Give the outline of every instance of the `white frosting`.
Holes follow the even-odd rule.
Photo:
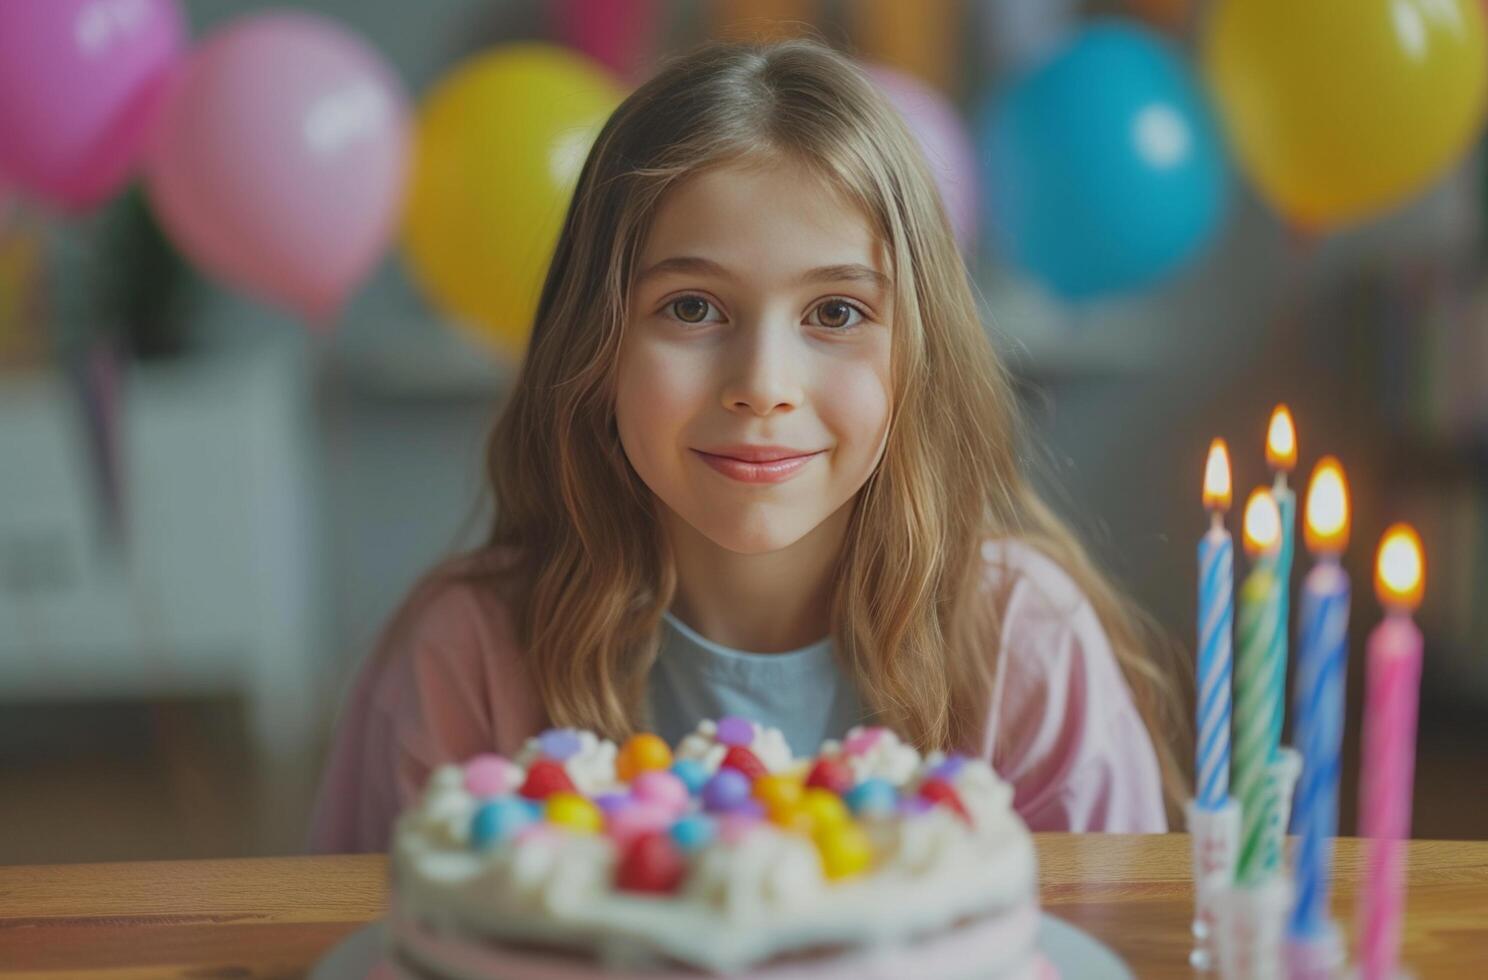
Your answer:
[[[720,973],[738,970],[799,949],[905,942],[938,932],[967,917],[1007,915],[1036,906],[1036,865],[1030,835],[1010,808],[1011,791],[982,760],[967,760],[950,781],[971,818],[966,820],[944,805],[911,815],[889,814],[860,820],[876,855],[870,872],[839,880],[826,878],[816,847],[807,837],[761,822],[741,836],[724,834],[692,858],[678,893],[668,897],[615,890],[616,850],[608,837],[545,827],[483,852],[468,847],[468,823],[475,806],[455,765],[437,769],[420,801],[398,820],[393,845],[393,882],[400,911],[454,935],[546,942],[592,951],[598,961],[633,965],[673,960]],[[911,790],[941,758],[935,753],[921,761],[916,751],[885,732],[863,762],[865,772]],[[708,762],[713,751],[723,754],[707,721],[678,748],[678,756]],[[765,748],[760,760],[781,769],[794,763],[788,754]],[[906,753],[914,753],[915,764],[905,773]]]
[[[691,759],[701,762],[709,774],[716,772],[728,750],[729,746],[717,741],[715,721],[704,718],[693,732],[684,737],[678,746],[674,756],[679,759]],[[755,735],[748,748],[771,773],[789,769],[797,762],[782,732],[778,728],[767,727],[751,722]]]
[[[854,726],[843,741],[827,740],[821,745],[820,756],[843,755],[851,768],[857,781],[873,778],[883,779],[897,787],[902,786],[916,774],[922,763],[920,753],[912,746],[904,742],[890,729],[880,729],[881,735],[867,752],[844,754],[843,745],[857,735],[870,730],[867,726]]]

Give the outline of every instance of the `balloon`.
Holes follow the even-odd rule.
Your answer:
[[[644,70],[651,60],[662,28],[660,0],[547,0],[548,20],[557,37],[568,46],[593,58],[620,77],[630,77]]]
[[[396,228],[407,168],[408,106],[400,84],[371,49],[331,21],[305,13],[275,12],[239,19],[211,37],[193,53],[167,97],[147,165],[148,192],[165,231],[183,253],[224,283],[284,304],[317,324],[329,323],[351,290],[379,259]]]
[[[439,83],[419,112],[415,161],[403,234],[404,252],[418,285],[445,314],[510,355],[520,352],[529,333],[541,284],[574,186],[593,139],[622,96],[617,82],[585,57],[545,43],[509,45],[469,61]]]
[[[984,109],[982,127],[988,224],[1001,250],[1065,298],[1082,299],[1139,288],[1155,282],[1197,251],[1216,231],[1224,212],[1229,179],[1216,126],[1180,55],[1147,30],[1106,20],[1084,28],[1046,62],[1016,80]]]
[[[1467,0],[1220,0],[1209,13],[1203,47],[1204,66],[1240,166],[1272,206],[1297,225],[1316,232],[1345,226],[1398,205],[1423,189],[1462,155],[1479,131],[1484,107],[1485,65],[1484,15],[1478,3]]]
[[[0,3],[0,168],[14,186],[67,210],[79,210],[96,205],[121,187],[133,174],[148,137],[161,94],[180,58],[185,31],[182,13],[175,0],[5,0]]]
[[[874,82],[899,112],[919,143],[934,176],[957,241],[964,252],[970,251],[976,240],[979,203],[976,155],[959,116],[947,100],[927,84],[912,76],[883,65],[866,65],[866,70]]]

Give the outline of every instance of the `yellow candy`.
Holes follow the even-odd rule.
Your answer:
[[[616,759],[616,769],[618,777],[623,781],[629,782],[642,772],[650,770],[666,770],[673,764],[671,750],[663,739],[652,733],[640,733],[630,737],[621,748]]]
[[[813,787],[805,790],[801,803],[802,808],[810,815],[814,827],[818,830],[847,823],[850,819],[849,811],[839,796],[829,790]]]
[[[597,833],[602,829],[603,823],[602,813],[596,805],[588,799],[576,793],[560,791],[550,794],[546,801],[545,814],[547,821],[576,832],[587,833]]]
[[[780,774],[768,774],[755,780],[752,790],[754,796],[766,809],[773,819],[774,814],[798,807],[803,798],[803,788],[800,781],[788,775]]]
[[[873,856],[871,842],[866,833],[854,823],[847,822],[819,828],[814,840],[820,854],[825,872],[829,878],[840,879],[864,872],[871,866]]]
[[[815,821],[809,812],[800,804],[782,806],[768,812],[769,820],[782,828],[808,836],[812,834],[816,828]]]

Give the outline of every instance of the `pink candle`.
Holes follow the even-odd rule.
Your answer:
[[[1377,564],[1376,591],[1388,614],[1368,638],[1360,807],[1360,833],[1368,838],[1368,870],[1359,914],[1359,961],[1363,980],[1394,980],[1399,955],[1401,914],[1404,902],[1404,842],[1409,836],[1418,702],[1423,643],[1421,633],[1410,616],[1421,600],[1424,575],[1419,537],[1409,525],[1394,525],[1383,535]]]

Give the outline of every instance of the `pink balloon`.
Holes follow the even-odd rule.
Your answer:
[[[148,189],[161,223],[177,246],[210,274],[239,289],[277,301],[325,326],[387,248],[401,209],[408,153],[408,106],[402,86],[373,50],[332,22],[306,13],[276,12],[244,18],[216,33],[192,53],[167,98],[146,167]]]
[[[5,0],[0,3],[0,168],[15,186],[71,211],[97,204],[117,190],[131,176],[143,150],[163,89],[180,57],[185,35],[183,16],[175,0]]]
[[[864,65],[865,69],[881,91],[900,113],[919,143],[934,175],[956,239],[964,254],[969,252],[976,241],[979,209],[978,171],[976,157],[962,120],[947,100],[927,83],[906,73],[881,65]]]

